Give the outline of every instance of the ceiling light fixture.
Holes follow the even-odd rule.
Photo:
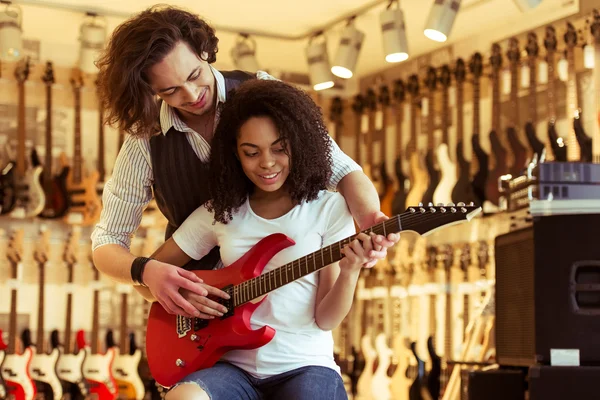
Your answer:
[[[235,67],[241,70],[251,72],[253,73],[259,70],[259,66],[255,56],[256,48],[256,44],[255,40],[245,33],[240,33],[236,43],[232,49],[231,54]]]
[[[5,61],[16,61],[21,57],[22,49],[22,12],[20,7],[11,3],[10,1],[0,1],[0,60]]]
[[[334,82],[330,66],[327,49],[326,39],[322,32],[319,32],[310,38],[306,50],[306,56],[308,65],[310,81],[313,88],[316,91],[328,89],[334,86]]]
[[[355,17],[351,17],[342,32],[340,42],[331,71],[335,75],[341,78],[346,79],[352,78],[359,54],[365,35],[365,34],[357,29],[353,24]]]
[[[425,36],[432,40],[439,42],[445,42],[449,35],[455,19],[460,7],[460,0],[435,0],[435,1],[430,11],[424,31]]]
[[[104,47],[107,34],[107,24],[105,18],[97,16],[97,14],[88,12],[80,28],[80,38],[79,68],[83,73],[93,74],[98,72],[96,63]]]
[[[404,61],[409,58],[408,46],[403,12],[401,9],[397,0],[391,0],[386,9],[380,13],[380,22],[385,56],[385,60],[390,63],[395,63]],[[397,3],[397,8],[392,8],[393,3]]]

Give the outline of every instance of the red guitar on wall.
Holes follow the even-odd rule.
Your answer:
[[[234,349],[253,349],[263,346],[273,338],[276,331],[267,325],[253,331],[250,326],[250,318],[255,309],[263,302],[266,297],[255,303],[250,302],[278,288],[319,270],[342,258],[341,249],[356,236],[350,237],[261,275],[263,268],[276,253],[295,243],[284,234],[272,234],[261,240],[241,258],[227,268],[211,271],[193,271],[208,284],[220,288],[231,296],[230,300],[217,299],[229,310],[222,318],[209,321],[197,318],[189,318],[168,314],[158,302],[152,303],[147,326],[147,358],[152,375],[161,386],[170,387],[192,372],[213,366],[227,351]],[[403,213],[392,217],[388,220],[365,231],[384,235],[409,230],[424,235],[440,227],[469,220],[481,211],[480,207],[459,204],[435,207],[431,204],[427,206],[410,207]]]

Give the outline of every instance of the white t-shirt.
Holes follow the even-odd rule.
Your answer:
[[[252,210],[248,201],[241,207],[228,224],[217,223],[213,225],[214,215],[203,206],[194,211],[184,222],[173,235],[173,239],[186,254],[195,259],[200,259],[216,245],[220,246],[220,253],[224,265],[231,265],[253,247],[259,240],[273,233],[282,233],[294,240],[296,244],[277,253],[264,268],[263,274],[356,233],[354,223],[345,201],[339,193],[322,191],[317,199],[297,206],[279,218],[268,220],[256,215]],[[340,372],[333,358],[333,340],[331,331],[322,331],[315,322],[315,307],[319,276],[317,271],[277,289],[267,295],[266,299],[255,311],[250,320],[251,328],[258,329],[265,325],[272,327],[276,332],[272,340],[264,346],[251,350],[232,350],[225,354],[222,358],[258,378],[265,378],[305,366],[315,365],[328,367]]]

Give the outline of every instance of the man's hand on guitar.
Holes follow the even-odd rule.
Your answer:
[[[199,313],[196,317],[206,319],[213,319],[221,316],[228,311],[224,306],[212,300],[205,295],[198,295],[196,292],[181,288],[180,292],[184,298],[196,308]],[[231,296],[217,288],[208,285],[201,282],[199,285],[206,289],[209,295],[213,297],[219,297],[227,299]]]
[[[192,317],[205,318],[204,308],[207,304],[210,308],[210,303],[199,302],[198,298],[207,296],[209,294],[226,298],[228,295],[217,289],[202,283],[204,282],[192,272],[173,265],[155,260],[150,260],[145,267],[143,275],[143,280],[156,300],[161,304],[166,311],[172,314],[188,317]],[[190,301],[183,296],[182,293],[186,294],[189,298],[189,293],[193,294],[194,299]],[[203,306],[203,313],[198,309],[197,305]],[[206,302],[213,302],[207,299]]]
[[[387,258],[387,249],[398,243],[401,234],[395,233],[392,234],[388,234],[387,237],[380,235],[375,235],[373,238],[374,247],[370,253],[369,256],[371,260],[365,265],[366,268],[370,268],[374,266],[378,261]],[[385,221],[390,218],[383,213],[384,212],[378,211],[372,215],[373,221],[369,226],[375,225]]]
[[[373,244],[372,240],[377,236],[374,234],[368,235],[360,232],[354,240],[342,248],[341,252],[344,256],[339,262],[341,273],[357,273],[364,267],[373,260],[369,255],[373,249]]]

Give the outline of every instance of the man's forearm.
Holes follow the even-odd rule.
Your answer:
[[[361,171],[354,171],[345,176],[339,183],[337,189],[344,197],[352,215],[361,230],[370,227],[373,223],[373,214],[380,210],[380,200],[376,189],[373,184],[365,174]]]
[[[130,253],[126,248],[116,244],[108,244],[96,248],[93,253],[93,258],[95,266],[98,270],[113,279],[121,283],[132,284],[134,283],[131,277],[131,266],[136,256]]]

